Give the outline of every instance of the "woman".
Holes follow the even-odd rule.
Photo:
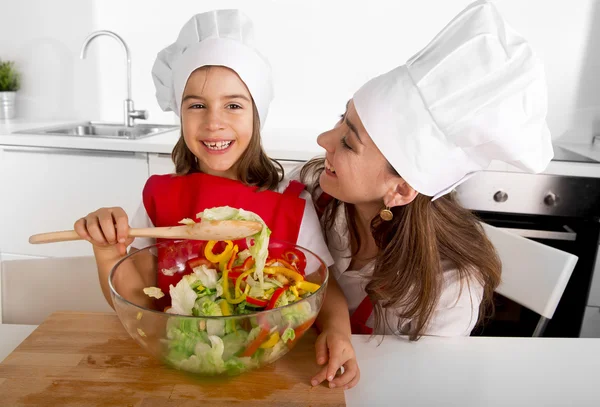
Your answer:
[[[369,81],[354,94],[340,120],[333,129],[319,136],[318,142],[326,151],[325,159],[313,160],[302,169],[301,178],[310,185],[335,264],[331,269],[333,276],[318,322],[321,331],[316,348],[318,364],[325,365],[312,381],[313,386],[327,379],[331,387],[353,387],[359,379],[359,372],[350,340],[350,333],[407,335],[413,341],[424,335],[449,336],[467,335],[491,310],[493,292],[500,282],[501,264],[477,219],[448,193],[475,173],[486,168],[492,160],[501,160],[531,172],[541,172],[553,157],[550,135],[545,122],[547,103],[543,68],[526,42],[507,25],[491,3],[479,1],[469,6],[445,27],[428,46],[410,59],[408,63]],[[341,376],[333,378],[340,365],[346,370]]]

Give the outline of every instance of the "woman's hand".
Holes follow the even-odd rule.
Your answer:
[[[127,251],[127,247],[133,242],[133,238],[128,237],[129,229],[128,219],[127,215],[123,209],[119,207],[101,208],[76,221],[74,228],[80,237],[88,241],[98,248],[117,249],[119,255],[124,256]]]
[[[358,382],[360,378],[360,372],[353,347],[351,343],[350,336],[336,331],[330,331],[324,330],[318,337],[316,341],[316,353],[317,363],[323,367],[311,381],[311,386],[316,386],[328,379],[330,388],[341,387],[346,390],[355,386]],[[336,377],[336,373],[343,365],[343,373]]]

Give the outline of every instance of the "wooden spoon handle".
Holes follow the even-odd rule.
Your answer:
[[[82,240],[80,236],[73,230],[69,230],[67,231],[61,231],[45,233],[33,235],[29,238],[29,244],[37,244],[50,243],[71,241]]]

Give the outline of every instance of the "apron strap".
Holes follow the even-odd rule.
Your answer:
[[[300,182],[292,179],[286,188],[283,192],[283,194],[290,195],[297,197],[303,192],[306,187],[305,185]]]
[[[350,318],[351,328],[352,334],[367,334],[369,335],[373,333],[373,328],[368,327],[366,324],[373,311],[373,305],[369,297],[367,295],[357,308],[352,314]]]

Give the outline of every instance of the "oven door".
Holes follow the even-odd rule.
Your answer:
[[[506,214],[493,212],[479,212],[474,212],[484,222],[541,243],[578,256],[578,261],[553,317],[549,322],[543,335],[547,337],[579,337],[581,327],[591,283],[600,233],[600,225],[597,219],[568,218],[562,217]],[[472,335],[497,336],[531,336],[539,319],[539,315],[496,293],[495,298],[496,311],[494,317],[481,328],[475,331]]]

